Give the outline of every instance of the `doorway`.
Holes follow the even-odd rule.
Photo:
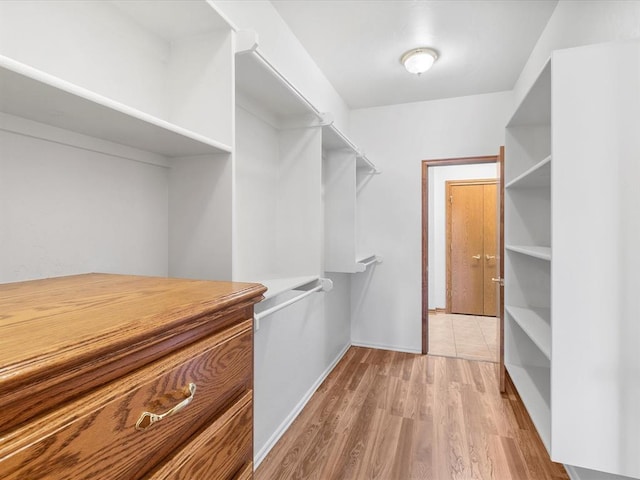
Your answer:
[[[490,164],[495,164],[496,188],[496,212],[498,220],[496,224],[496,239],[503,239],[503,210],[502,201],[504,188],[503,175],[503,149],[501,146],[499,155],[493,156],[470,157],[428,160],[422,161],[422,354],[429,354],[429,313],[447,314],[443,299],[434,300],[431,304],[430,293],[430,287],[441,286],[444,290],[445,278],[436,281],[435,275],[437,265],[431,265],[429,258],[432,253],[430,247],[435,248],[434,232],[429,213],[434,207],[434,201],[431,190],[435,190],[434,180],[437,175],[436,167]],[[503,336],[503,326],[502,315],[503,303],[502,298],[503,288],[499,282],[502,277],[503,267],[503,261],[500,247],[497,251],[495,257],[496,270],[500,273],[493,278],[496,292],[497,338],[499,354],[499,360],[497,367],[501,388],[504,389]],[[482,254],[492,256],[491,252]],[[432,257],[431,263],[435,263]]]

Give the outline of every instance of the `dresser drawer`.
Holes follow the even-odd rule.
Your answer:
[[[186,446],[159,469],[147,478],[151,480],[188,480],[199,479],[232,480],[238,478],[252,478],[252,446],[252,392],[247,392],[244,396]]]
[[[227,410],[233,401],[252,387],[252,320],[246,320],[111,383],[6,435],[0,447],[0,478],[5,480],[14,479],[139,479],[204,426]],[[178,405],[184,405],[183,409],[141,430],[135,426],[145,411],[160,414],[170,411]],[[195,392],[189,403],[189,384],[195,384]],[[142,427],[149,423],[147,416],[142,422]]]

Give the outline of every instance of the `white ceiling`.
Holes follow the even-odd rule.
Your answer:
[[[274,6],[343,98],[352,109],[511,90],[557,3],[556,0],[271,0]],[[407,73],[399,62],[400,57],[406,50],[426,45],[439,51],[439,59],[431,70],[420,76]]]

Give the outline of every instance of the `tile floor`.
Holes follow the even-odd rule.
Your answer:
[[[497,319],[493,317],[438,313],[429,315],[429,354],[475,360],[497,362],[499,358],[498,338],[498,326]]]

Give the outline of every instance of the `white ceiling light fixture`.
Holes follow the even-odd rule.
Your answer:
[[[420,75],[430,69],[438,57],[437,52],[430,48],[423,47],[410,50],[403,54],[401,58],[401,62],[409,73]]]

